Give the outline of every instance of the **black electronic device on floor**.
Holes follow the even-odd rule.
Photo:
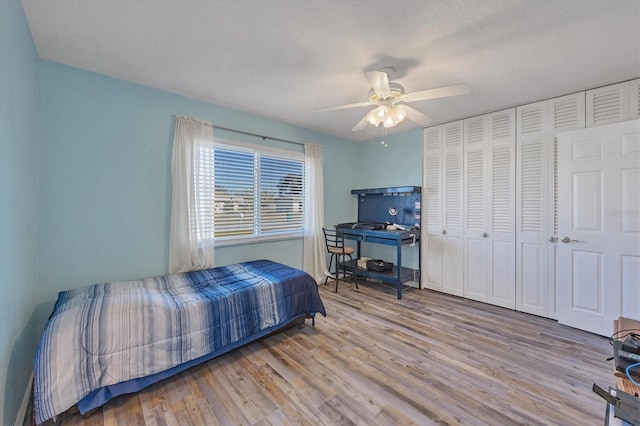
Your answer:
[[[614,360],[615,366],[618,371],[625,372],[627,367],[633,364],[640,363],[640,335],[631,332],[624,340],[613,340],[611,341],[614,351]],[[640,377],[640,368],[630,369],[629,373],[636,377]]]

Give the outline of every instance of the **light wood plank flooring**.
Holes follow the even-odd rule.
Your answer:
[[[612,352],[607,339],[558,324],[554,321],[425,290],[406,290],[403,300],[396,300],[393,289],[374,283],[361,284],[359,289],[342,282],[336,295],[331,284],[319,287],[329,317],[317,317],[315,327],[295,328],[244,347],[152,386],[136,394],[119,397],[84,418],[74,408],[58,417],[57,423],[68,425],[220,425],[377,424],[431,424],[506,425],[523,424],[602,425],[606,404],[590,390],[594,382],[605,388],[614,384],[611,363],[604,361]]]

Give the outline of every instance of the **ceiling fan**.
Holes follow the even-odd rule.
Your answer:
[[[368,96],[368,101],[318,109],[315,111],[328,111],[375,105],[376,107],[364,116],[364,118],[351,130],[356,131],[362,130],[368,123],[377,127],[381,124],[386,128],[395,126],[406,118],[423,126],[427,125],[431,120],[428,116],[404,104],[405,103],[465,94],[470,93],[470,86],[465,83],[418,91],[409,93],[405,93],[404,89],[399,83],[389,82],[394,70],[390,68],[384,68],[379,71],[366,72],[366,75],[372,86]]]

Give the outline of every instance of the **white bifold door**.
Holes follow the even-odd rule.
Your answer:
[[[463,196],[464,216],[463,220],[464,278],[463,292],[465,297],[513,309],[515,307],[515,110],[511,109],[464,120],[464,175]]]
[[[423,189],[422,250],[425,261],[423,285],[427,288],[463,297],[463,249],[462,236],[463,138],[463,125],[462,120],[425,129],[423,136]]]
[[[640,320],[640,120],[634,120],[560,134],[558,142],[558,237],[556,266],[557,278],[557,314],[560,323],[606,336],[613,333],[613,320],[623,316]]]
[[[556,319],[555,286],[555,262],[557,239],[557,135],[562,132],[585,128],[585,93],[581,92],[575,94],[517,107],[516,141],[517,145],[516,178],[516,309],[523,312]]]

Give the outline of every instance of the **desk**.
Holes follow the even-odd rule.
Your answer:
[[[361,276],[376,279],[396,286],[398,299],[402,299],[402,284],[409,281],[412,281],[415,277],[418,281],[419,288],[421,288],[420,279],[421,260],[420,243],[420,230],[408,231],[396,231],[378,230],[356,229],[339,227],[337,229],[343,233],[345,239],[357,241],[356,259],[344,263],[342,268],[354,274],[354,276]],[[393,246],[397,247],[397,258],[393,270],[381,272],[358,268],[357,261],[361,256],[361,243],[363,242]],[[414,269],[402,267],[402,245],[414,245],[418,250],[418,269]]]

